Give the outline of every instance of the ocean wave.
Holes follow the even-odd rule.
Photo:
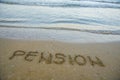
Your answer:
[[[29,19],[23,18],[1,18],[0,20],[0,24],[4,24],[5,25],[10,24],[8,25],[14,24],[18,24],[18,26],[20,22],[22,24],[20,24],[21,26],[23,24],[24,26],[24,22],[27,26],[28,25],[32,23],[32,25],[38,24],[40,26],[46,25],[50,25],[55,24],[53,25],[57,24],[55,25],[60,24],[70,24],[79,25],[83,25],[96,26],[96,25],[101,26],[120,26],[119,22],[117,22],[107,21],[103,19],[94,18],[90,18],[84,17],[85,18],[80,18],[74,17],[76,18],[69,18],[71,17],[67,18],[67,17],[61,19],[59,18],[54,17],[56,18],[50,19],[52,18],[48,18],[48,20],[44,19],[40,19],[38,17],[38,19],[36,18],[34,19],[35,18],[31,19],[27,18]]]
[[[97,30],[83,29],[72,28],[60,27],[34,27],[30,26],[32,27],[29,26],[25,27],[27,26],[23,26],[9,25],[0,25],[0,28],[13,28],[26,29],[41,29],[54,30],[62,30],[73,31],[77,31],[84,32],[97,34],[108,35],[120,35],[120,30]]]
[[[25,19],[22,19],[18,18],[20,19],[12,18],[0,18],[0,23],[22,23],[28,20]]]
[[[120,8],[120,0],[63,0],[28,0],[19,0],[21,1],[15,0],[0,0],[1,3],[6,3],[4,4],[0,4],[0,27],[15,28],[19,28],[38,29],[43,29],[62,30],[66,30],[77,31],[93,33],[97,34],[110,35],[120,35],[120,18],[119,14],[120,12],[118,8]],[[34,6],[22,6],[24,5],[36,5]],[[71,7],[69,8],[61,8],[62,7]],[[48,6],[49,7],[44,7],[44,6]],[[85,8],[80,8],[80,7],[84,7]],[[14,4],[16,5],[11,5]],[[43,7],[38,7],[41,6]],[[56,8],[51,8],[54,7]],[[59,6],[60,8],[58,8]],[[112,14],[113,13],[115,14]]]
[[[120,8],[120,0],[28,0],[30,1],[26,0],[20,0],[22,1],[14,0],[0,0],[0,3],[12,4],[23,5],[27,5],[31,6],[29,5],[34,6],[42,6],[57,7],[74,7],[72,8],[77,7],[85,7],[100,8]]]

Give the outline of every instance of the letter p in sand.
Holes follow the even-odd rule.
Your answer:
[[[10,60],[14,58],[16,56],[21,56],[25,55],[25,51],[20,50],[16,50],[18,51],[15,51],[11,57],[9,58]]]

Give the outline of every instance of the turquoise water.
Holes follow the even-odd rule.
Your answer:
[[[0,26],[5,27],[17,27],[22,28],[20,27],[29,28],[34,28],[55,29],[61,29],[70,30],[83,31],[95,33],[104,34],[120,35],[120,0],[0,0]]]

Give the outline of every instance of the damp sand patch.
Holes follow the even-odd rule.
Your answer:
[[[24,40],[0,39],[0,76],[1,80],[31,80],[29,79],[36,80],[119,80],[120,78],[119,73],[120,75],[120,63],[119,65],[120,60],[119,55],[120,57],[120,49],[119,51],[120,46],[120,42],[99,43],[72,43],[62,42],[50,40],[36,40],[38,41],[32,40]]]

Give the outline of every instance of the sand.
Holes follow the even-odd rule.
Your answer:
[[[26,40],[4,39],[0,39],[0,80],[120,80],[120,42],[97,43],[81,43],[63,42],[51,40],[35,40]]]

